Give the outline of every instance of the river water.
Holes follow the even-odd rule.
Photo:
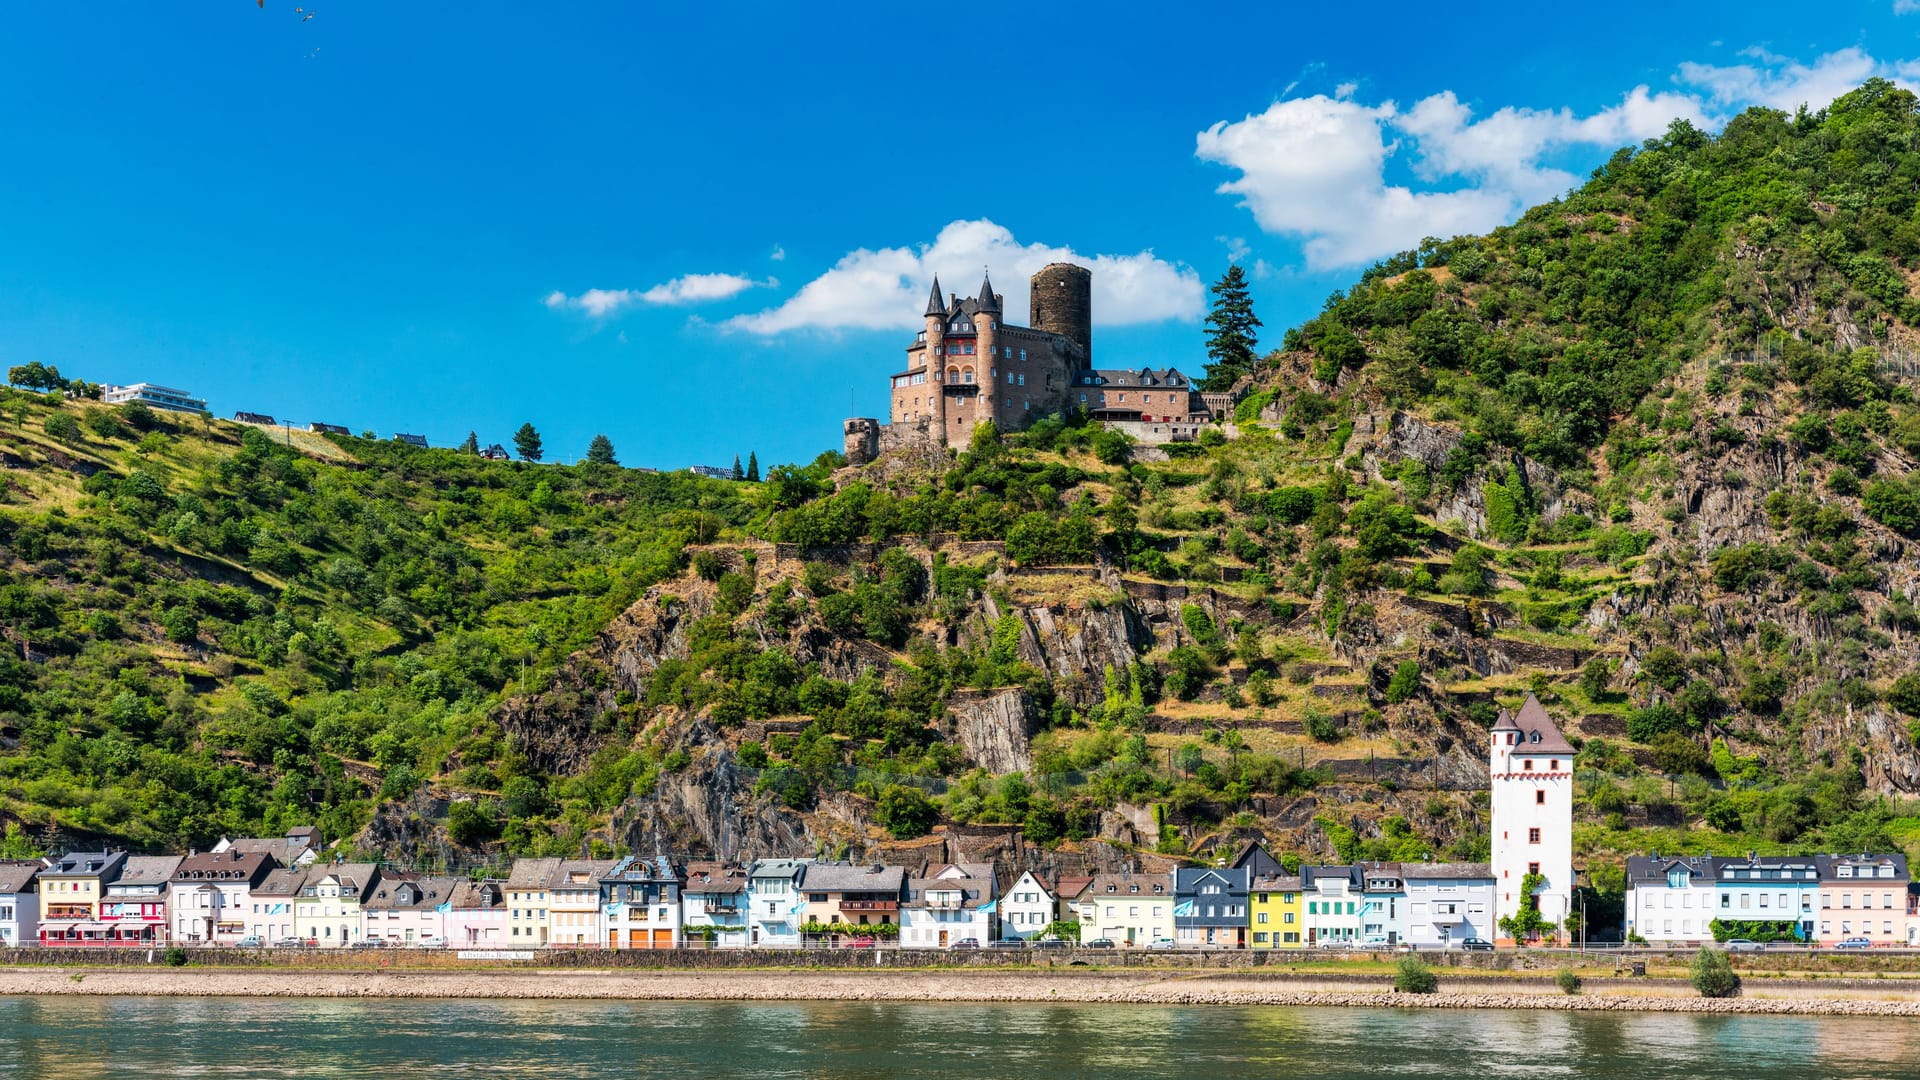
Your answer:
[[[1288,1008],[816,1003],[736,1003],[43,997],[0,999],[0,1076],[63,1078],[122,1076],[462,1078],[665,1076],[842,1077],[939,1076],[1166,1077],[1178,1080],[1297,1076],[1318,1080],[1366,1077],[1604,1077],[1767,1080],[1920,1077],[1920,1025],[1909,1019],[1819,1018],[1626,1013]]]

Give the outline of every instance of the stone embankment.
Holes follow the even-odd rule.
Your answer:
[[[1920,986],[1830,987],[1769,985],[1753,987],[1754,996],[1714,1000],[1698,998],[1675,980],[1643,980],[1630,988],[1611,985],[1572,997],[1531,984],[1494,988],[1477,979],[1427,995],[1394,994],[1383,976],[1372,988],[1356,989],[1350,980],[1131,972],[838,972],[771,970],[750,972],[477,970],[469,972],[357,972],[224,969],[118,969],[0,968],[0,995],[327,997],[332,998],[456,998],[922,1002],[954,1002],[1566,1010],[1808,1015],[1920,1016]]]

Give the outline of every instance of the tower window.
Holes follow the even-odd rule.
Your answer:
[[[1545,794],[1544,790],[1536,790],[1536,805],[1543,805],[1545,802]]]
[[[1019,352],[1019,357],[1020,361],[1025,362],[1027,358],[1027,354],[1025,349],[1021,349]]]

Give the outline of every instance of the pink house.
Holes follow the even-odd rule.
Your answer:
[[[452,897],[444,914],[445,937],[449,948],[504,947],[508,945],[508,909],[505,902],[505,882],[497,880],[461,882],[452,892]]]

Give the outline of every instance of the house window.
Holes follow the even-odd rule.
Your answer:
[[[1541,830],[1536,827],[1528,829],[1528,839],[1529,843],[1534,844],[1540,843],[1541,837]]]
[[[1540,874],[1540,863],[1536,862],[1530,862],[1528,865],[1528,869],[1527,873],[1531,875],[1536,875]]]
[[[1263,925],[1268,922],[1268,913],[1263,911],[1256,914],[1256,923]]]
[[[1545,802],[1545,794],[1544,790],[1536,790],[1536,805],[1543,805]]]
[[[1524,770],[1528,772],[1533,771],[1534,765],[1532,759],[1526,759],[1524,762]]]

